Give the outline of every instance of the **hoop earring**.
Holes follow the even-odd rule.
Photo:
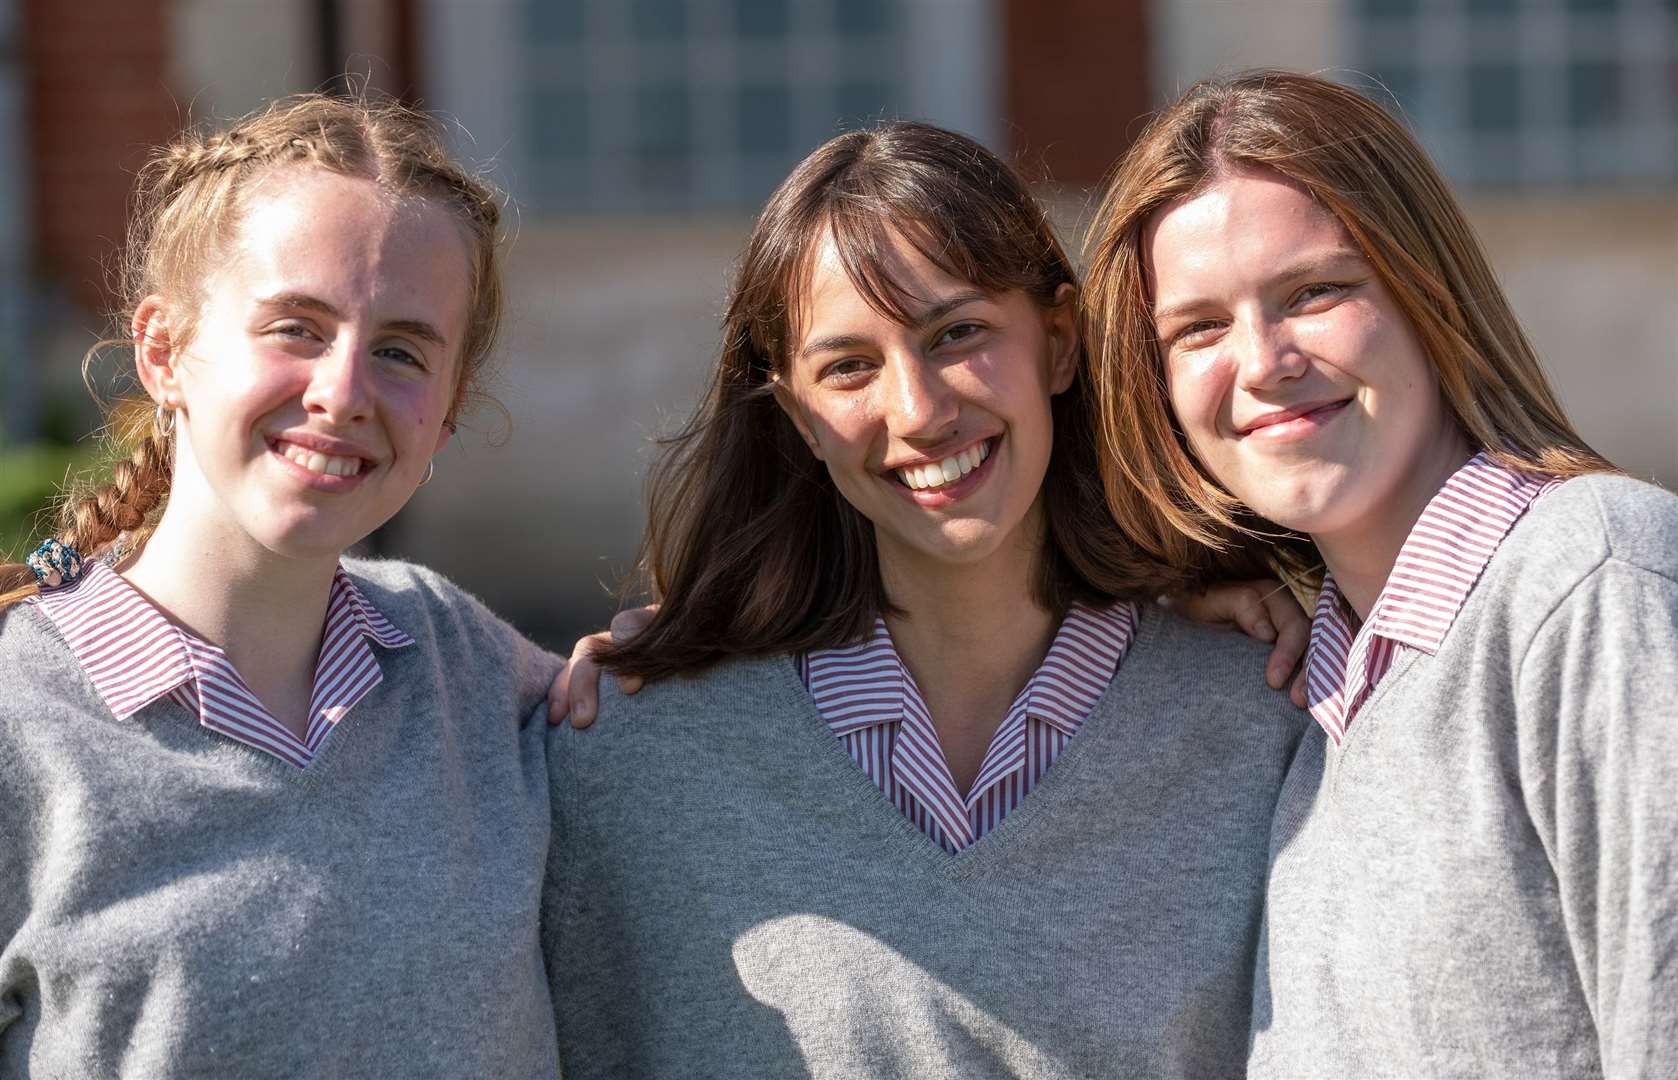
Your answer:
[[[427,471],[424,477],[417,486],[424,486],[429,483],[433,479],[435,471],[434,459],[428,461]]]
[[[154,411],[154,431],[161,438],[173,434],[175,423],[175,410],[166,408],[160,403]]]

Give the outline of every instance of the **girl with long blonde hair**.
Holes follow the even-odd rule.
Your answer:
[[[313,95],[284,101],[212,134],[189,133],[157,153],[141,175],[127,258],[127,327],[142,397],[117,411],[118,464],[110,481],[66,502],[60,529],[23,564],[0,567],[0,665],[7,673],[0,732],[0,1074],[66,1076],[534,1076],[555,1070],[551,1015],[536,939],[536,895],[549,838],[541,724],[520,726],[559,665],[466,595],[421,567],[348,558],[345,551],[393,515],[433,473],[432,461],[478,383],[501,314],[497,194],[451,159],[431,121],[399,106]]]

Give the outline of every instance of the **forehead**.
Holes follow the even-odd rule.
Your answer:
[[[976,286],[948,272],[926,257],[909,239],[893,228],[884,230],[875,251],[863,254],[859,275],[853,276],[830,224],[821,225],[793,292],[793,336],[794,344],[833,330],[835,323],[878,327],[903,325],[906,317],[952,293],[974,290]]]
[[[1358,253],[1340,221],[1299,185],[1276,174],[1236,170],[1220,177],[1207,187],[1164,208],[1150,220],[1143,239],[1156,299],[1185,285],[1211,282],[1236,276],[1248,277],[1290,260],[1335,249]]]
[[[445,207],[429,199],[395,197],[371,180],[314,169],[281,170],[257,183],[241,200],[238,223],[211,278],[210,287],[229,286],[260,296],[286,292],[317,296],[347,310],[376,309],[388,318],[419,318],[456,324],[453,342],[465,320],[470,286],[469,249],[462,229]]]

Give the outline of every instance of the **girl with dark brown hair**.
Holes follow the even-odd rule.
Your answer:
[[[566,1075],[1224,1075],[1242,1070],[1265,840],[1276,790],[1301,725],[1291,706],[1247,674],[1259,645],[1179,620],[1148,600],[1197,579],[1144,558],[1107,512],[1072,269],[1041,210],[1014,172],[971,139],[925,125],[898,123],[836,137],[800,164],[769,200],[746,246],[724,323],[722,353],[708,397],[654,472],[644,570],[661,607],[643,633],[603,654],[610,671],[655,679],[635,697],[608,699],[604,722],[585,732],[559,729],[550,747],[556,840],[544,902],[544,929]]]

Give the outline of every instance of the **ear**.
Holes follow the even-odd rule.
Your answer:
[[[456,426],[452,420],[446,420],[440,427],[432,455],[440,452],[449,442],[456,431]]]
[[[1070,283],[1062,283],[1056,291],[1052,304],[1042,310],[1050,349],[1049,370],[1051,394],[1060,394],[1071,386],[1076,376],[1081,345],[1077,307],[1077,289]]]
[[[822,450],[812,428],[803,413],[795,396],[782,380],[775,378],[772,383],[772,389],[776,402],[789,419],[816,459],[820,461],[825,461]]]
[[[154,293],[144,298],[136,308],[131,321],[131,335],[134,345],[137,376],[142,386],[155,403],[167,409],[181,408],[184,403],[179,370],[181,355],[171,327],[171,318],[163,297]]]

